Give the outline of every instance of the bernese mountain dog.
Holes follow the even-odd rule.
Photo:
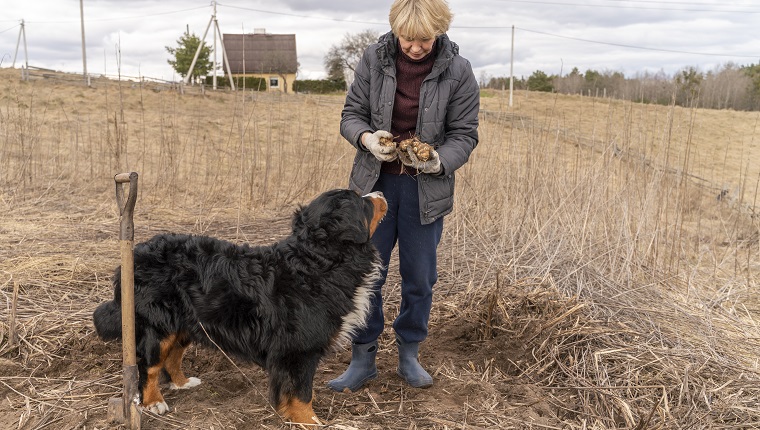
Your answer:
[[[229,355],[257,364],[268,372],[269,401],[283,417],[295,423],[320,424],[312,408],[313,379],[320,359],[337,345],[348,340],[352,332],[363,326],[369,309],[370,291],[380,272],[381,264],[377,250],[369,239],[388,209],[382,193],[375,192],[362,197],[353,191],[340,189],[323,193],[307,205],[297,208],[292,219],[292,234],[269,246],[239,245],[211,237],[179,234],[161,234],[134,247],[135,326],[141,406],[161,415],[169,409],[159,389],[159,378],[164,370],[169,376],[171,389],[185,389],[201,384],[198,378],[186,377],[181,368],[182,355],[192,342],[220,348]],[[121,338],[120,271],[118,267],[113,277],[114,299],[99,305],[93,315],[96,332],[104,341]]]

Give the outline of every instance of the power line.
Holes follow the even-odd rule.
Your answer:
[[[19,27],[20,24],[17,24],[7,29],[0,31],[0,35],[1,34],[16,28]]]
[[[87,22],[96,22],[119,21],[129,20],[146,18],[174,14],[208,8],[208,6],[204,6],[200,7],[196,7],[187,9],[155,13],[151,14],[128,16],[124,16],[113,18],[88,18]],[[64,21],[26,21],[26,23],[43,24],[61,24],[78,23],[81,21],[73,20],[68,20]]]
[[[760,10],[734,10],[712,9],[673,8],[665,7],[632,6],[614,5],[592,4],[570,3],[546,1],[524,0],[494,0],[499,2],[520,3],[559,6],[571,6],[593,8],[631,9],[644,10],[666,11],[689,12],[731,13],[742,14],[760,14]]]
[[[527,32],[565,39],[589,43],[628,48],[633,49],[674,53],[705,56],[730,57],[749,58],[760,59],[760,54],[754,55],[728,54],[688,51],[640,46],[620,43],[600,41],[561,35],[518,27],[514,28]],[[510,26],[452,26],[452,28],[467,29],[489,29],[494,30],[498,29],[503,30],[512,28]]]
[[[520,30],[532,33],[540,34],[554,37],[590,43],[615,46],[634,49],[654,51],[694,55],[707,56],[729,57],[752,58],[760,58],[760,55],[745,55],[729,54],[709,53],[677,50],[660,48],[656,48],[632,45],[608,42],[596,41],[592,40],[560,35],[517,27]]]
[[[564,39],[596,44],[620,47],[630,49],[704,56],[745,58],[759,59],[760,55],[735,55],[720,53],[699,52],[641,46],[567,36],[536,30],[514,27],[526,32]],[[680,9],[637,7],[633,6],[567,3],[556,1],[524,0],[494,0],[504,2],[525,3],[541,5],[551,5],[589,7],[597,7],[627,9],[646,9],[703,12],[760,13],[760,10],[744,11],[738,11],[698,9]],[[227,5],[217,3],[217,6],[266,14],[294,17],[304,19],[360,24],[376,26],[390,26],[387,22],[355,20],[301,14]],[[132,16],[123,16],[116,18],[94,18],[87,21],[110,21],[131,20],[175,14],[207,8],[207,6],[203,6],[179,10]],[[512,26],[471,26],[453,25],[451,29],[496,30],[503,30],[512,28]],[[664,3],[654,0],[598,0],[598,1],[655,4]],[[71,23],[76,21],[30,21],[34,23]],[[672,1],[664,4],[673,4],[694,5],[694,3],[683,1]],[[5,30],[0,31],[0,34],[16,28],[18,24]],[[698,5],[718,5],[715,3],[701,3]]]
[[[302,18],[338,22],[345,22],[375,25],[380,25],[389,26],[388,22],[376,22],[355,20],[324,17],[318,17],[309,15],[281,12],[270,11],[237,6],[226,5],[217,3],[218,6],[262,13]]]
[[[597,1],[615,2],[638,3],[660,4],[667,5],[674,5],[707,6],[717,6],[721,7],[732,6],[727,4],[724,2],[705,2],[695,3],[692,1],[671,1],[649,0],[599,0]]]
[[[593,40],[560,35],[524,28],[514,27],[523,31],[582,42],[642,50],[705,56],[751,58],[760,58],[760,55],[737,55],[714,53],[708,53],[649,47]],[[377,22],[314,16],[310,15],[282,12],[228,5],[217,3],[217,6],[226,8],[250,11],[254,12],[308,19],[365,24],[383,26],[388,26],[387,22]],[[576,6],[593,7],[594,5],[536,1],[530,0],[498,0],[496,1],[544,4],[554,4]],[[508,29],[512,26],[451,26],[451,28],[458,29]],[[623,1],[645,3],[661,3],[653,0],[601,0],[603,1],[618,2]],[[161,15],[198,9],[200,8],[193,8],[180,11],[171,12],[149,15],[147,16]],[[625,7],[605,5],[595,5],[601,7],[616,7],[629,9],[634,7]],[[685,11],[688,9],[671,9],[653,8],[657,10],[674,10]],[[694,4],[686,2],[667,2],[670,4]],[[753,12],[742,12],[745,13],[760,13],[760,11]]]

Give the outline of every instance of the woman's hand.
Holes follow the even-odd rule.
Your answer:
[[[406,149],[406,153],[401,158],[402,163],[407,166],[414,168],[421,172],[429,174],[437,174],[441,172],[441,164],[439,154],[434,149],[430,148],[427,161],[420,161],[417,155],[414,151],[412,145],[409,145]]]
[[[382,130],[378,130],[373,133],[364,133],[361,138],[363,146],[365,146],[378,160],[386,162],[392,161],[396,159],[398,155],[396,149],[396,145],[384,145],[380,143],[381,138],[392,140],[393,136],[390,132]]]

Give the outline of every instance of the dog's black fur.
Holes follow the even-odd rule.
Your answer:
[[[379,272],[380,260],[370,238],[387,207],[381,193],[362,197],[349,190],[333,190],[322,194],[307,206],[297,209],[293,217],[291,235],[271,246],[238,245],[211,237],[176,234],[162,234],[134,247],[135,325],[142,404],[161,414],[168,409],[157,387],[157,375],[165,368],[176,388],[198,385],[197,378],[191,385],[179,369],[182,353],[190,343],[215,344],[228,354],[258,364],[268,371],[270,400],[285,417],[297,422],[315,423],[311,407],[313,380],[318,362],[336,343],[347,339],[352,331],[363,325],[368,310],[369,290]],[[121,338],[120,267],[114,275],[114,300],[99,304],[93,315],[96,331],[103,340]]]

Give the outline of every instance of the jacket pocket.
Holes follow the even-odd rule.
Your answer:
[[[374,184],[377,178],[377,173],[375,172],[374,157],[371,153],[366,153],[361,151],[357,151],[353,164],[349,180],[349,188],[361,194],[364,194],[371,191],[370,189]]]
[[[423,197],[425,201],[423,208],[425,217],[433,219],[437,218],[450,212],[453,207],[453,197],[455,186],[455,174],[448,174],[443,176],[437,176],[425,175],[423,186]]]

